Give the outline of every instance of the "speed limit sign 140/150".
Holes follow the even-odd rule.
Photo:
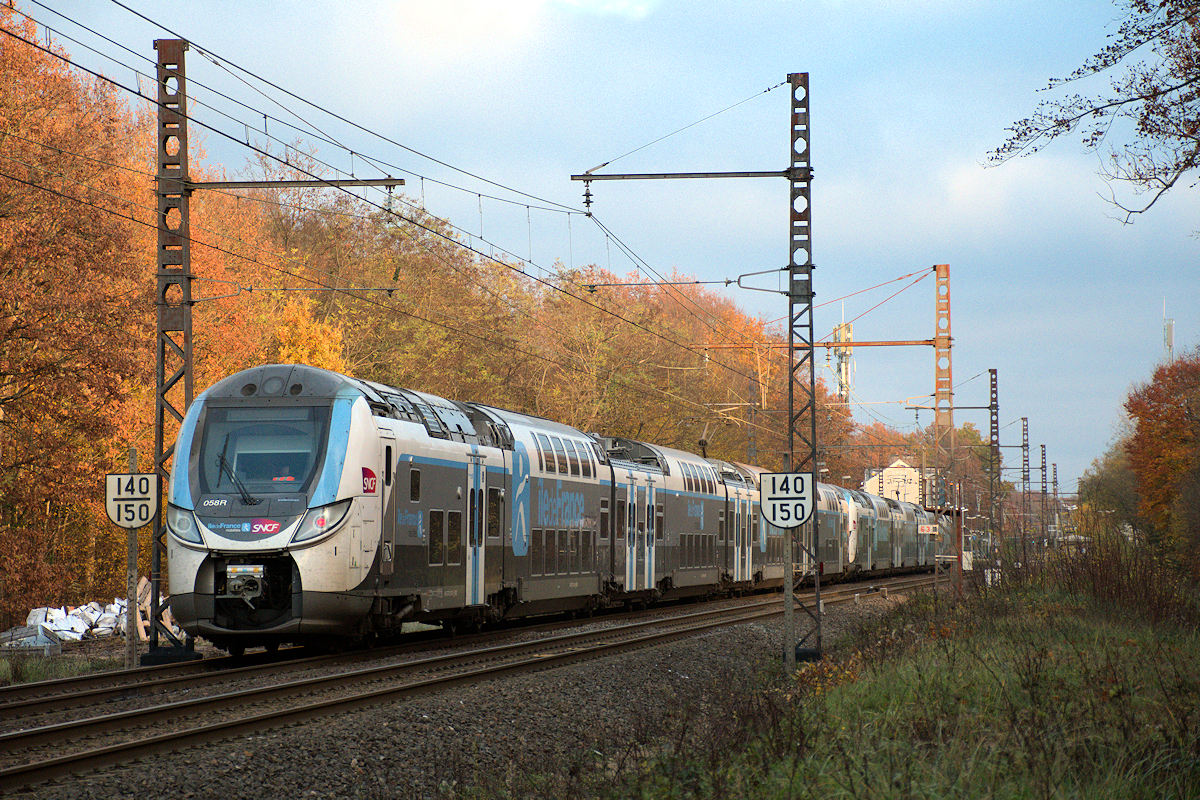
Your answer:
[[[139,474],[107,474],[106,479],[106,511],[110,520],[117,525],[126,528],[139,528],[150,523],[158,511],[159,503],[159,476],[153,473],[141,473]]]
[[[779,528],[790,528],[802,525],[810,518],[815,507],[815,484],[811,473],[762,473],[760,477],[760,506],[763,516],[768,523]]]

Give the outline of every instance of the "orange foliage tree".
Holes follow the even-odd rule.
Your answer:
[[[25,42],[41,42],[40,32],[9,9],[0,5],[0,27],[9,32],[0,45],[0,215],[0,624],[21,617],[28,607],[46,603],[73,603],[124,593],[125,533],[108,522],[102,507],[104,473],[126,471],[126,449],[132,445],[142,453],[140,468],[149,472],[153,446],[155,225],[153,163],[154,121],[148,110],[130,108],[110,85],[72,71],[65,60]],[[232,371],[271,358],[297,358],[341,368],[340,327],[315,320],[311,303],[270,292],[238,292],[238,288],[278,289],[281,256],[265,232],[267,221],[260,206],[226,193],[207,192],[193,197],[191,225],[195,307],[195,367],[197,389]],[[222,300],[205,300],[223,293],[236,295]]]
[[[150,338],[149,316],[138,309],[151,303],[152,292],[135,246],[137,224],[126,219],[151,216],[145,207],[153,189],[137,155],[154,144],[137,117],[104,85],[77,76],[60,60],[6,36],[0,56],[0,202],[0,570],[4,583],[0,611],[18,614],[33,602],[56,600],[94,582],[107,537],[95,533],[102,483],[96,483],[111,459],[110,441],[122,401],[137,378],[138,360],[130,344]],[[0,26],[24,39],[36,39],[35,27],[0,5]],[[79,556],[71,565],[54,564],[68,542]]]
[[[1125,407],[1135,427],[1126,447],[1130,468],[1135,476],[1142,515],[1152,529],[1148,533],[1185,557],[1200,576],[1200,409],[1200,348],[1155,370],[1151,381],[1135,389],[1126,400]]]

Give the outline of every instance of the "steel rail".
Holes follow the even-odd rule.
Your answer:
[[[346,652],[305,656],[303,648],[288,648],[277,654],[253,654],[240,660],[229,656],[212,657],[197,661],[144,668],[121,669],[0,688],[0,723],[26,719],[29,715],[54,712],[86,704],[145,695],[182,684],[190,688],[266,673],[274,674],[335,665],[348,661],[374,660],[430,647],[455,647],[492,639],[516,630],[524,633],[559,629],[579,625],[578,619],[552,621],[452,638],[426,637],[389,646]],[[606,620],[635,619],[647,615],[645,611],[605,615]],[[658,607],[668,611],[676,607]]]
[[[716,628],[774,616],[782,612],[782,598],[769,598],[756,609],[743,607],[706,611],[601,630],[562,635],[534,641],[489,647],[474,651],[376,667],[314,679],[237,692],[108,716],[118,725],[132,720],[166,716],[176,718],[183,708],[214,710],[236,703],[244,706],[248,698],[281,698],[334,681],[359,683],[388,677],[387,672],[397,673],[491,657],[507,652],[511,656],[533,651],[507,664],[474,667],[448,675],[432,677],[235,719],[216,722],[25,764],[0,769],[0,789],[17,788],[67,774],[119,763],[140,756],[341,712],[395,698],[427,693],[486,678],[560,665],[673,640]],[[19,740],[23,745],[50,739],[60,743],[64,731],[101,730],[104,717],[67,723],[0,737],[0,744]],[[604,641],[581,647],[577,643],[589,639],[612,639],[630,631],[658,626],[670,629]],[[843,589],[836,597],[827,597],[824,602],[849,602],[864,593],[856,587]],[[878,587],[904,590],[914,587],[909,583]],[[545,652],[555,646],[559,652]]]
[[[478,641],[489,641],[505,634],[536,632],[579,626],[579,619],[546,621],[514,628],[499,628],[480,633],[446,638],[439,630],[436,636],[426,636],[392,645],[352,651],[305,656],[303,648],[289,648],[274,656],[256,653],[239,660],[230,656],[219,656],[196,661],[143,668],[122,669],[0,688],[0,722],[22,719],[32,712],[55,711],[104,700],[148,693],[184,683],[191,687],[262,673],[276,673],[337,664],[348,661],[377,659],[431,647],[458,647]],[[604,615],[605,620],[634,619],[647,616],[645,611]],[[679,607],[659,606],[657,612]]]

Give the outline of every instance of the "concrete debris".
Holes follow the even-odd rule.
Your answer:
[[[56,655],[61,653],[61,638],[43,623],[39,623],[31,626],[17,627],[0,634],[0,648],[41,649],[43,655]]]
[[[43,607],[32,609],[27,616],[25,626],[13,628],[0,634],[0,648],[43,648],[47,655],[59,652],[61,642],[126,635],[126,598],[115,598],[111,604],[103,604],[94,601],[78,607]],[[134,611],[134,631],[140,642],[148,642],[150,627],[150,605],[151,587],[148,579],[142,576],[138,585],[138,604]],[[183,633],[175,624],[167,609],[163,614],[163,621],[181,638]],[[164,595],[161,599],[164,603],[168,598]]]

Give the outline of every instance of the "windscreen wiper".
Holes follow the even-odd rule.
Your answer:
[[[218,455],[217,462],[221,471],[228,475],[241,497],[243,504],[248,505],[256,505],[260,503],[261,499],[255,497],[250,494],[243,483],[238,477],[223,452]]]

